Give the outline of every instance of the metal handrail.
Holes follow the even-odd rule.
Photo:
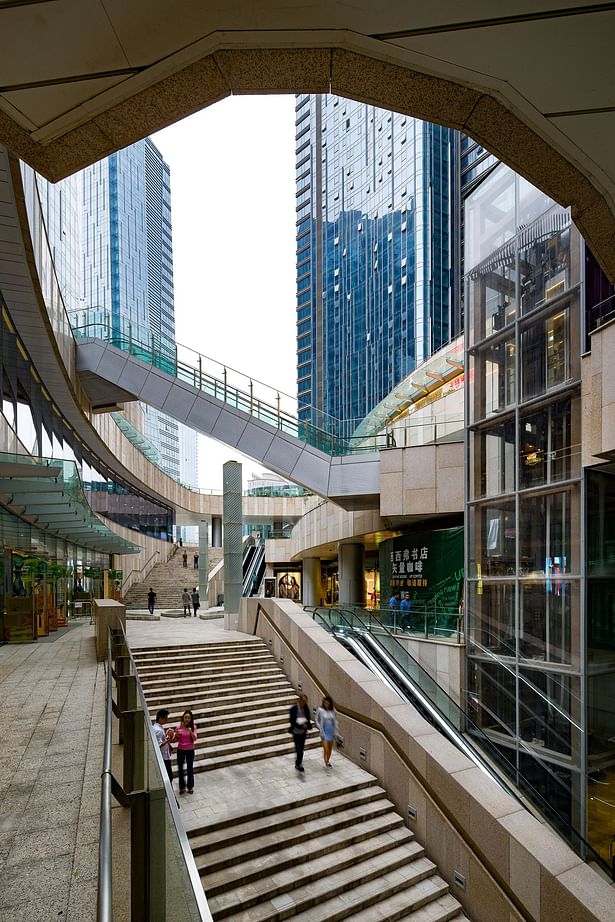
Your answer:
[[[98,870],[97,915],[97,922],[112,922],[112,810],[111,806],[112,788],[112,679],[111,634],[109,629],[107,641],[105,721],[103,759],[103,765],[101,777],[100,820]]]
[[[197,867],[189,844],[187,835],[180,817],[177,802],[166,771],[161,751],[156,739],[151,718],[135,662],[123,626],[120,621],[119,625],[124,644],[128,654],[132,671],[135,679],[139,704],[143,711],[145,720],[149,728],[149,736],[164,787],[166,799],[171,812],[177,836],[197,907],[199,911],[201,922],[213,922],[213,918],[209,909]]]

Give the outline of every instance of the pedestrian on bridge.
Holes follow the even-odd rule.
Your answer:
[[[184,611],[183,616],[191,616],[191,604],[192,602],[191,595],[185,587],[182,593],[182,602]]]
[[[188,555],[186,551],[184,551],[182,557],[183,564],[183,568],[187,568]]]
[[[199,554],[195,553],[193,557],[193,563],[194,569],[198,570],[199,564]]]

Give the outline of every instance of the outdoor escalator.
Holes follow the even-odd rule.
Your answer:
[[[265,549],[263,541],[251,539],[244,551],[243,567],[242,596],[247,597],[257,595],[260,589],[265,570]]]
[[[513,761],[515,750],[511,750],[508,758],[506,749],[496,743],[437,683],[399,641],[394,632],[375,612],[356,607],[306,608],[312,617],[404,700],[412,704],[420,714],[501,787],[544,820],[584,859],[597,865],[615,880],[614,871],[557,808],[557,798],[545,797],[529,777],[530,771],[522,772]],[[563,783],[547,760],[541,760],[528,746],[523,753],[528,759],[539,761],[541,770],[552,773],[554,783]]]

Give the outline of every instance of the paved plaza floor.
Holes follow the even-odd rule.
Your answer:
[[[0,919],[15,922],[91,922],[96,916],[100,791],[104,727],[105,669],[95,656],[94,629],[88,619],[74,623],[38,643],[0,646],[0,694],[3,705],[3,741],[0,754]],[[213,813],[245,810],[245,805],[286,803],[308,790],[325,790],[332,778],[323,771],[320,749],[305,752],[305,775],[296,773],[292,754],[197,775],[194,794],[179,798],[182,819],[187,829],[200,825]],[[127,622],[129,644],[135,647],[240,641],[250,639],[249,635],[224,629],[223,620],[190,619]],[[114,803],[114,829],[119,830],[119,847],[114,844],[114,895],[120,897],[127,883],[126,862],[130,859],[120,844],[128,813]],[[337,778],[350,781],[362,771],[339,755],[334,771]]]
[[[88,618],[76,621],[33,644],[0,645],[0,699],[3,705],[0,777],[0,920],[15,922],[49,922],[56,919],[71,922],[92,922],[96,917],[101,768],[103,751],[105,678],[104,665],[96,662],[94,629]],[[128,622],[128,639],[134,646],[186,644],[245,638],[243,634],[224,631],[223,620],[163,619],[158,622]],[[114,864],[121,868],[114,876],[115,893],[121,897],[126,880],[126,854],[122,852],[121,844],[114,850]],[[126,824],[128,813],[114,803],[114,829]]]

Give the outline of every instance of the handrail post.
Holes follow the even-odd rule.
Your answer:
[[[224,386],[223,399],[226,404],[227,398],[227,370],[225,366],[223,369],[223,376]]]
[[[277,409],[278,425],[278,429],[282,429],[281,422],[280,398],[280,396],[279,391],[277,394]]]
[[[143,736],[144,714],[142,710],[135,708],[123,713],[124,729],[123,787],[127,793],[142,790],[144,786],[144,741]]]
[[[250,393],[250,415],[253,415],[253,382],[251,378],[249,387]]]
[[[202,357],[199,353],[198,363],[199,375],[199,390],[202,390]]]

